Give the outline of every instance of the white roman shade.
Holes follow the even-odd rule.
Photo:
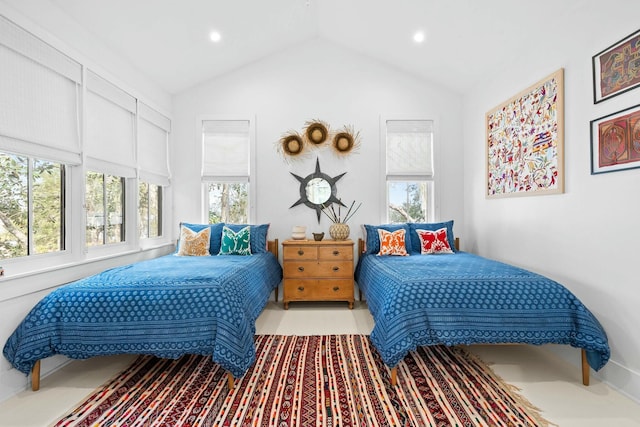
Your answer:
[[[202,120],[203,154],[202,176],[204,180],[213,179],[238,179],[247,180],[250,173],[250,120],[245,120]]]
[[[135,144],[135,123],[136,99],[121,89],[102,78],[88,69],[87,74],[85,113],[85,122],[86,126],[84,150],[87,157],[87,167],[91,170],[129,178],[135,177],[136,171]]]
[[[433,176],[433,122],[429,120],[386,120],[386,171],[387,177],[392,176],[402,177],[413,176],[423,176],[428,177]]]
[[[169,186],[170,173],[168,162],[168,137],[171,130],[171,124],[170,119],[143,103],[139,101],[138,106],[138,156],[139,178],[144,181],[163,186]]]
[[[80,86],[82,79],[82,69],[80,64],[35,36],[0,15],[0,150],[20,154],[72,164],[79,164],[81,160],[80,151],[80,116],[79,112]]]

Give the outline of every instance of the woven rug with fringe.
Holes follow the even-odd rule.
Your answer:
[[[244,376],[236,381],[235,389],[229,391],[225,371],[205,356],[187,356],[174,360],[145,356],[138,357],[131,366],[92,394],[71,413],[60,419],[54,426],[194,426],[435,426],[546,426],[550,424],[513,387],[504,383],[481,361],[462,348],[441,346],[421,347],[409,354],[398,366],[398,386],[390,386],[390,373],[366,335],[287,336],[271,335],[257,335],[256,341],[257,360]]]

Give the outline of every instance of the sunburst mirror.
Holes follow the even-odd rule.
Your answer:
[[[331,177],[320,170],[319,160],[317,158],[315,172],[310,174],[305,177],[301,177],[291,172],[291,173],[300,183],[299,191],[300,193],[300,199],[293,204],[290,208],[303,204],[311,208],[316,210],[318,222],[320,222],[321,213],[323,208],[335,203],[346,207],[336,196],[337,191],[335,183],[347,173],[345,172],[335,177]]]

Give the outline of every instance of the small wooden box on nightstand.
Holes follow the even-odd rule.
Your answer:
[[[354,268],[353,246],[354,242],[350,240],[325,240],[321,241],[309,240],[287,240],[282,243],[283,247],[283,298],[284,308],[288,309],[289,301],[345,301],[349,303],[349,308],[353,309],[354,297],[354,282],[353,278]]]

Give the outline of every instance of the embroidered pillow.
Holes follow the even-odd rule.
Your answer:
[[[441,228],[435,231],[419,229],[415,229],[418,235],[421,243],[421,254],[449,254],[454,253],[449,243],[448,237],[447,228]]]
[[[224,226],[222,230],[221,245],[219,255],[251,255],[250,234],[250,226],[245,227],[236,232],[234,232],[231,228]]]
[[[406,229],[400,229],[392,232],[378,228],[378,233],[380,244],[378,255],[393,255],[404,256],[408,255],[405,244]]]
[[[268,252],[267,240],[267,236],[270,224],[266,222],[266,224],[253,225],[245,224],[224,224],[233,231],[237,233],[243,228],[248,226],[250,229],[250,246],[252,254],[263,253]]]
[[[421,243],[417,233],[418,229],[433,231],[443,228],[447,228],[447,233],[449,245],[452,251],[456,252],[455,243],[455,237],[453,231],[454,220],[450,220],[445,222],[425,223],[408,223],[409,231],[408,230],[407,246],[409,251],[413,254],[421,254]]]
[[[405,245],[406,249],[410,249],[411,247],[409,228],[405,222],[401,224],[393,224],[373,225],[363,224],[365,240],[365,253],[377,254],[380,249],[380,242],[378,230],[380,229],[392,232],[401,229],[405,229]]]
[[[181,222],[180,227],[184,226],[188,228],[193,231],[198,232],[206,228],[210,228],[210,238],[209,251],[210,255],[215,255],[219,254],[222,228],[225,224],[224,223],[208,224],[200,224]],[[179,252],[180,246],[179,241],[176,252]]]
[[[178,256],[209,256],[210,237],[211,229],[208,227],[196,232],[185,226],[181,226],[181,230],[179,244],[179,249],[177,253]]]

